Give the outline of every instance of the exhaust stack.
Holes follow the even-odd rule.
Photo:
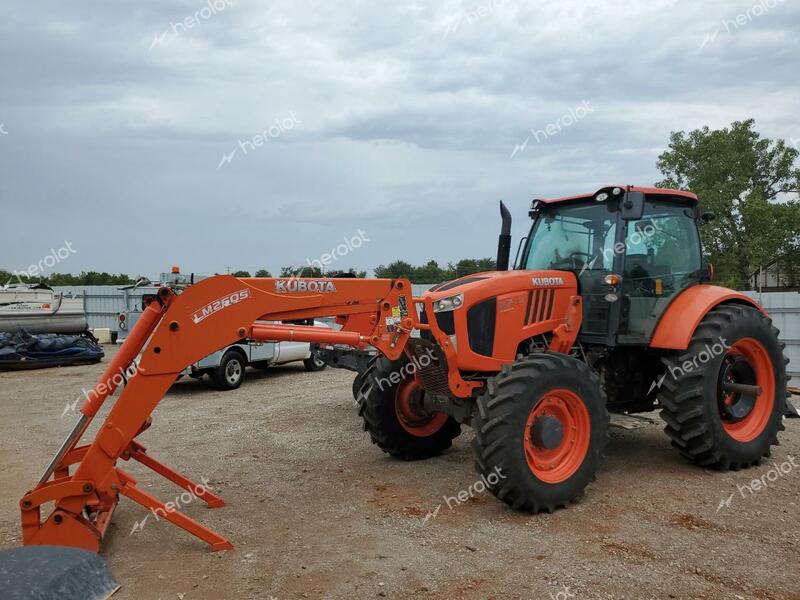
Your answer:
[[[500,209],[502,221],[501,230],[498,241],[497,260],[497,270],[508,270],[509,266],[511,239],[511,228],[512,218],[510,212],[502,201],[500,201]]]

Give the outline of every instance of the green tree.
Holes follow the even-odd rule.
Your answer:
[[[446,271],[439,267],[438,263],[434,260],[430,260],[424,265],[413,268],[411,279],[412,283],[431,284],[438,283],[445,280],[447,276]]]
[[[376,278],[405,278],[412,279],[412,275],[414,268],[407,262],[400,260],[396,260],[386,266],[382,265],[376,266],[374,270]]]
[[[323,277],[323,274],[320,268],[315,266],[303,266],[299,267],[287,266],[281,268],[280,277]]]
[[[252,276],[250,274],[248,271],[244,270],[237,270],[231,274],[235,277],[244,277],[248,278]]]
[[[789,252],[797,246],[796,239],[800,230],[800,203],[796,197],[800,188],[800,170],[794,165],[799,151],[787,145],[783,139],[771,140],[754,131],[754,119],[734,123],[728,128],[712,131],[707,127],[689,132],[673,132],[670,137],[669,149],[658,157],[657,166],[665,178],[656,186],[691,190],[699,195],[702,211],[714,212],[716,219],[702,229],[704,248],[720,282],[740,289],[748,287],[751,274],[775,258],[788,253],[796,257],[789,260],[798,261],[797,254]]]
[[[450,264],[449,269],[452,278],[458,278],[480,272],[489,271],[496,269],[496,263],[494,259],[488,258],[483,258],[481,259],[461,259],[454,265]]]
[[[264,278],[271,278],[272,276],[270,272],[268,270],[264,269],[260,269],[255,272],[255,277]]]
[[[366,271],[358,271],[352,267],[345,271],[341,270],[333,270],[325,272],[325,277],[336,278],[349,277],[362,278],[366,278]]]

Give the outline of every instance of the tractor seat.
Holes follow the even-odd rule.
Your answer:
[[[632,286],[641,290],[646,290],[647,295],[655,295],[654,279],[663,279],[665,284],[669,283],[672,273],[670,266],[655,264],[648,264],[649,257],[643,254],[627,255],[623,275],[623,282],[628,282]]]

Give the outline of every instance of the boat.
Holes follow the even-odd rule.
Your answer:
[[[0,332],[16,332],[22,329],[32,334],[50,333],[57,334],[75,334],[87,331],[88,325],[83,297],[75,297],[56,292],[48,286],[43,284],[32,285],[11,285],[0,287]]]

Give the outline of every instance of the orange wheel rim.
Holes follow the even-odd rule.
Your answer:
[[[395,410],[399,421],[404,430],[417,437],[427,437],[434,434],[442,428],[448,419],[448,415],[440,412],[427,413],[421,409],[421,400],[424,392],[414,378],[402,381],[395,390]]]
[[[775,401],[775,390],[774,371],[771,360],[764,346],[753,338],[743,338],[731,345],[723,360],[718,381],[718,404],[722,425],[727,434],[739,442],[749,442],[758,437],[765,430],[773,412]],[[737,383],[758,386],[762,389],[760,394],[749,394],[741,392],[727,393],[721,389],[725,382]],[[743,416],[736,417],[731,414],[736,407],[747,413]]]
[[[556,388],[545,393],[529,414],[525,428],[523,445],[528,466],[539,480],[552,484],[561,483],[575,474],[583,463],[590,444],[591,434],[591,423],[588,410],[578,394],[565,388]]]

